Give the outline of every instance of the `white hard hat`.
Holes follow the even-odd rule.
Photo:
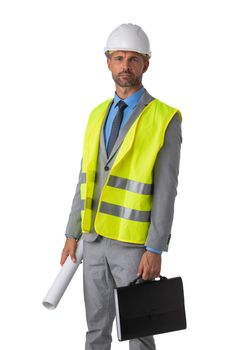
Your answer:
[[[128,23],[130,24],[122,24],[112,31],[107,40],[106,46],[104,50],[105,54],[109,51],[132,51],[147,55],[151,57],[150,45],[149,40],[145,32],[141,28],[140,26]]]

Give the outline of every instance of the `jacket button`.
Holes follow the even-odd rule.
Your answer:
[[[104,168],[105,171],[108,171],[109,169],[110,168],[106,165]]]

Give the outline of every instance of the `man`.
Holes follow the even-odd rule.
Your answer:
[[[116,89],[114,99],[103,102],[92,111],[87,124],[79,179],[66,230],[66,240],[61,259],[61,266],[69,255],[75,261],[75,250],[82,234],[84,241],[84,257],[83,261],[84,293],[88,331],[86,335],[86,350],[109,350],[111,346],[111,334],[113,321],[115,316],[113,292],[114,287],[127,285],[138,276],[145,280],[151,280],[160,275],[162,251],[168,251],[179,168],[181,137],[181,116],[179,111],[152,97],[142,85],[142,77],[149,67],[150,50],[149,41],[145,33],[139,26],[131,24],[122,24],[110,34],[105,50],[108,68],[112,74]],[[153,336],[135,339],[129,342],[131,350],[142,350],[155,349]]]

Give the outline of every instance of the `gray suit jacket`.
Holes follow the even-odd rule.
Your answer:
[[[147,240],[145,244],[149,247],[163,251],[167,251],[170,240],[174,209],[174,203],[177,192],[178,179],[180,155],[180,148],[182,140],[181,131],[181,120],[176,114],[172,119],[167,129],[165,137],[164,144],[159,153],[156,161],[154,175],[154,182],[153,201],[151,215],[151,222],[148,233]],[[138,117],[147,104],[149,104],[154,98],[145,90],[138,104],[132,113],[128,121],[120,131],[118,138],[112,150],[111,154],[107,158],[104,136],[104,127],[108,112],[103,123],[101,131],[98,158],[96,177],[96,182],[93,201],[93,223],[95,217],[101,192],[110,170],[126,134],[131,126]],[[79,180],[76,189],[65,233],[66,237],[74,237],[79,239],[82,235],[81,228],[81,209],[80,186],[82,173],[80,168]],[[90,234],[84,234],[84,239],[90,241],[96,240],[97,235],[93,226]],[[118,242],[119,244],[135,246],[131,243]]]

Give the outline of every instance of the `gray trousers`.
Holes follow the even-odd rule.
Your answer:
[[[83,274],[84,296],[86,311],[86,317],[88,329],[86,336],[86,341],[85,350],[109,350],[111,347],[112,336],[111,335],[113,322],[115,317],[114,295],[113,291],[114,287],[118,287],[127,285],[137,277],[137,271],[142,254],[146,251],[143,247],[134,247],[125,245],[110,239],[98,236],[96,240],[92,242],[84,241]],[[129,350],[155,350],[155,345],[153,336],[129,340]],[[143,302],[141,299],[139,303]]]

